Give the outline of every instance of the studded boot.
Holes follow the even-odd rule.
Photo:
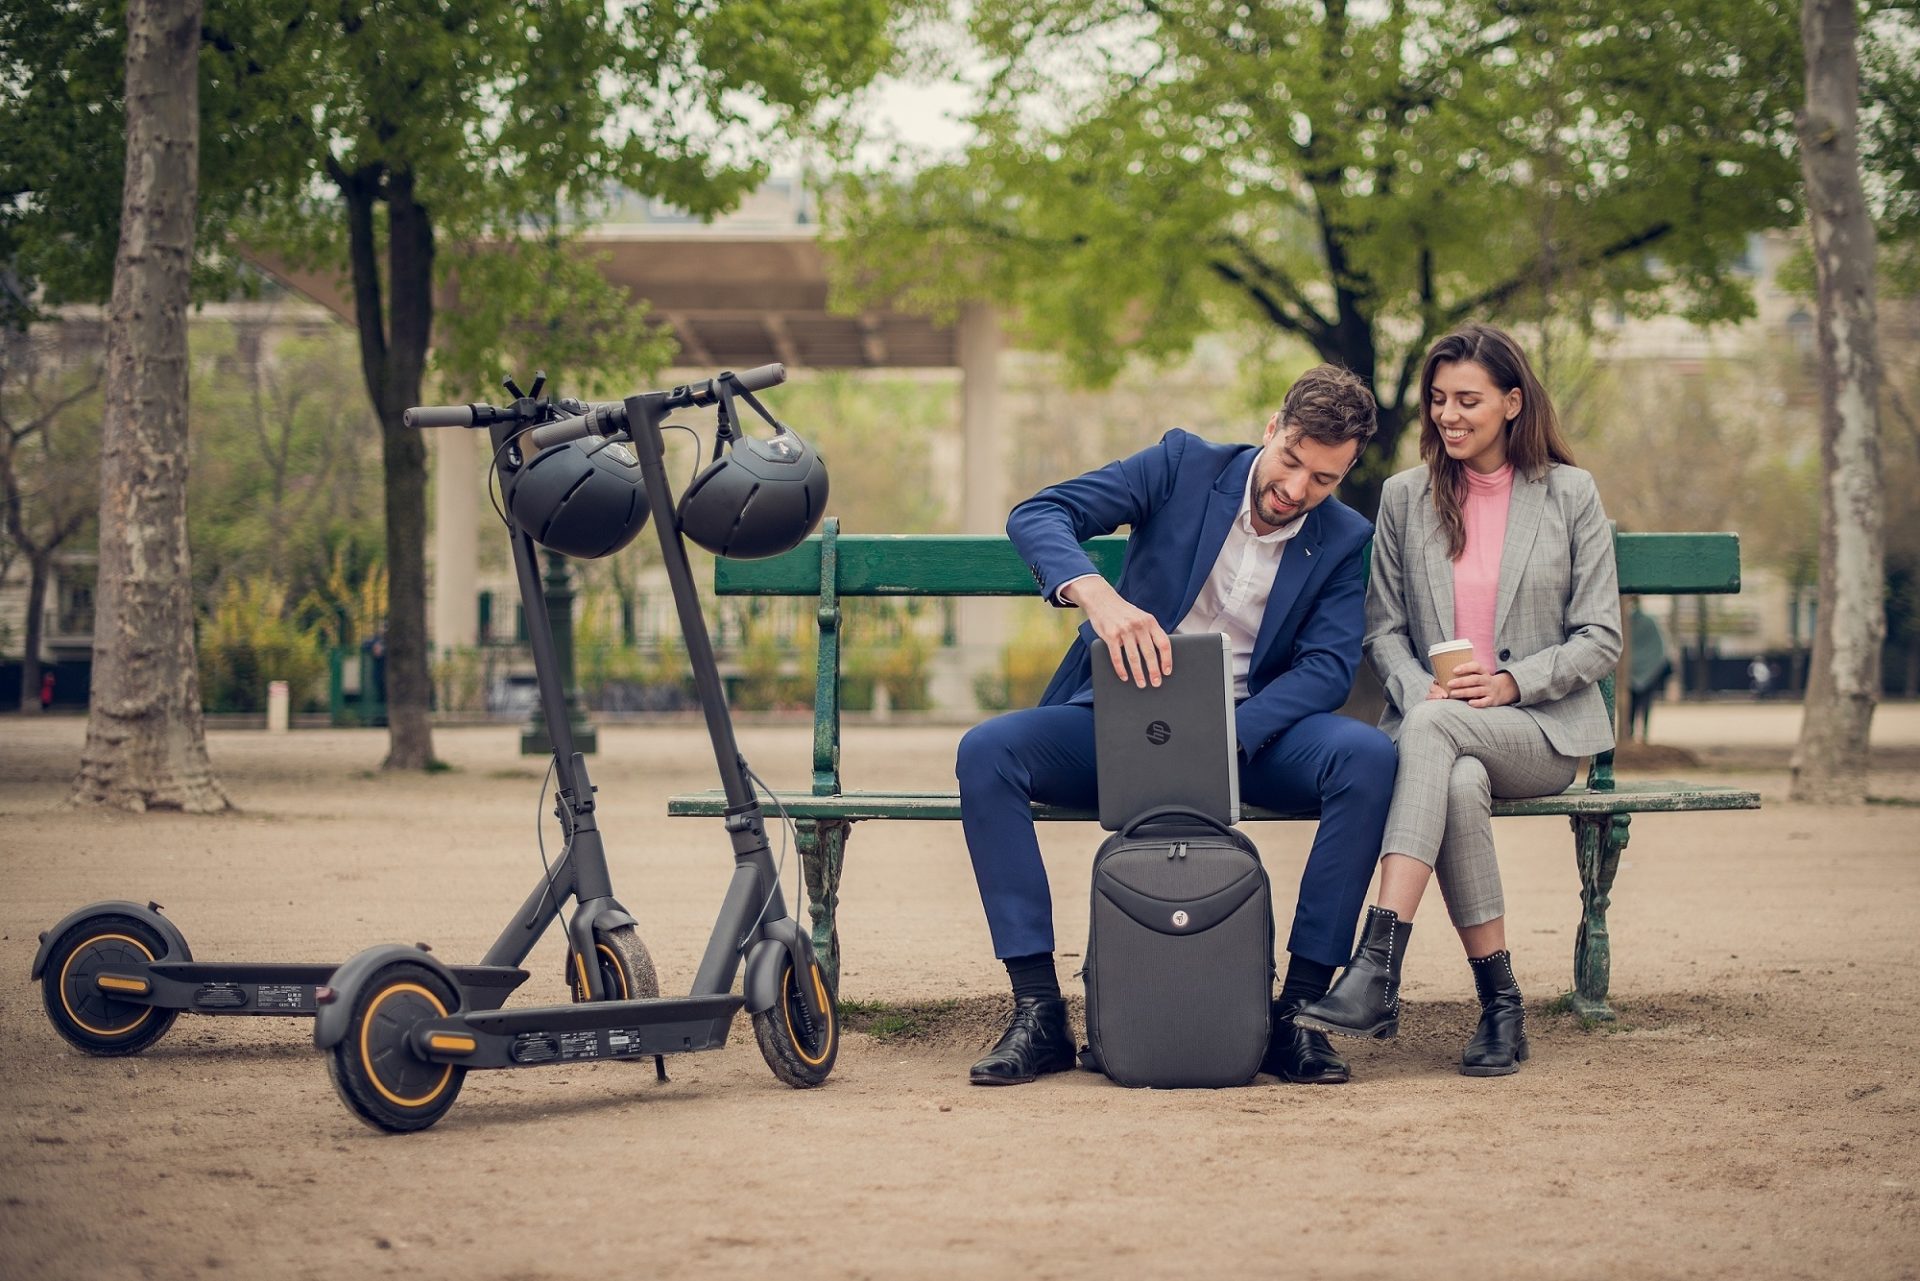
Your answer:
[[[1529,1057],[1529,1047],[1525,1031],[1523,999],[1512,970],[1510,953],[1504,949],[1483,958],[1469,958],[1482,1011],[1477,1031],[1464,1050],[1461,1073],[1470,1076],[1496,1076],[1516,1073],[1518,1064]]]
[[[1401,967],[1413,923],[1400,921],[1395,912],[1375,906],[1368,909],[1360,939],[1350,963],[1323,998],[1305,1007],[1293,1019],[1295,1027],[1360,1038],[1389,1039],[1397,1035]]]

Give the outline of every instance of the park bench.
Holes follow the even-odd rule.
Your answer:
[[[788,553],[760,561],[717,560],[714,587],[719,595],[814,597],[819,632],[811,789],[775,793],[797,828],[815,947],[837,983],[840,957],[834,916],[851,825],[868,820],[959,820],[958,794],[846,789],[840,774],[842,597],[1036,596],[1032,573],[1005,537],[950,535],[841,535],[836,518],[828,518],[819,534]],[[1609,898],[1633,813],[1759,808],[1757,792],[1677,781],[1617,781],[1611,751],[1594,757],[1586,779],[1551,797],[1494,801],[1494,816],[1565,815],[1571,822],[1583,906],[1574,947],[1574,985],[1569,1007],[1584,1018],[1612,1019],[1606,1000],[1610,975]],[[1617,534],[1616,557],[1622,595],[1730,594],[1739,590],[1738,535],[1723,533]],[[667,809],[672,816],[715,817],[725,813],[724,793],[711,791],[672,796]],[[1112,535],[1087,542],[1088,553],[1108,580],[1118,580],[1126,538]],[[1034,817],[1042,821],[1096,821],[1095,812],[1035,804]],[[1248,807],[1242,821],[1312,820],[1313,813],[1284,813]],[[1601,683],[1610,710],[1614,705],[1612,676]]]

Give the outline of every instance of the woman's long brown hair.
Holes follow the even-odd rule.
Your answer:
[[[1431,407],[1432,382],[1440,365],[1469,362],[1479,365],[1503,393],[1519,389],[1523,400],[1519,414],[1507,424],[1507,457],[1517,473],[1531,480],[1539,478],[1552,463],[1573,464],[1572,453],[1561,435],[1553,404],[1517,343],[1501,329],[1471,321],[1437,341],[1426,355],[1420,379],[1420,454],[1430,471],[1435,512],[1447,538],[1449,559],[1456,560],[1464,553],[1466,539],[1463,511],[1466,490],[1465,465],[1447,455]]]

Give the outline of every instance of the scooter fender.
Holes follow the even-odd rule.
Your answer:
[[[388,943],[363,950],[347,960],[333,973],[327,985],[333,992],[333,998],[319,1006],[315,1022],[314,1042],[318,1050],[330,1049],[345,1039],[350,1025],[351,1012],[360,991],[381,970],[394,963],[403,962],[422,966],[434,972],[457,994],[461,991],[460,985],[446,965],[419,948]]]
[[[149,926],[166,942],[166,960],[190,961],[192,956],[186,940],[179,930],[152,905],[142,905],[124,901],[100,901],[80,908],[69,914],[51,929],[39,934],[40,944],[32,963],[30,978],[36,981],[42,977],[54,947],[69,930],[87,918],[102,915],[122,915],[134,918]]]
[[[793,919],[762,926],[765,936],[754,948],[747,961],[742,988],[747,1011],[752,1015],[770,1009],[779,1001],[783,970],[788,963],[792,964],[802,999],[814,1020],[825,1022],[829,1013],[820,1006],[819,996],[811,977],[817,963],[811,941]]]
[[[597,934],[622,926],[637,925],[637,921],[614,899],[604,898],[582,904],[567,925],[570,950],[578,957],[593,957]],[[606,1000],[610,994],[599,990],[600,974],[597,965],[586,966],[583,976],[589,987],[590,1000]]]

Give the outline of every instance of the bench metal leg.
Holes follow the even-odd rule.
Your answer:
[[[1576,841],[1576,856],[1581,882],[1582,916],[1576,935],[1574,954],[1575,989],[1568,998],[1571,1010],[1584,1019],[1611,1021],[1616,1017],[1606,1000],[1610,981],[1610,941],[1606,916],[1620,855],[1628,841],[1629,815],[1572,816],[1571,821]]]
[[[836,915],[845,844],[852,823],[836,820],[799,820],[797,824],[799,849],[812,927],[811,936],[814,949],[834,988],[838,993],[840,958]]]

